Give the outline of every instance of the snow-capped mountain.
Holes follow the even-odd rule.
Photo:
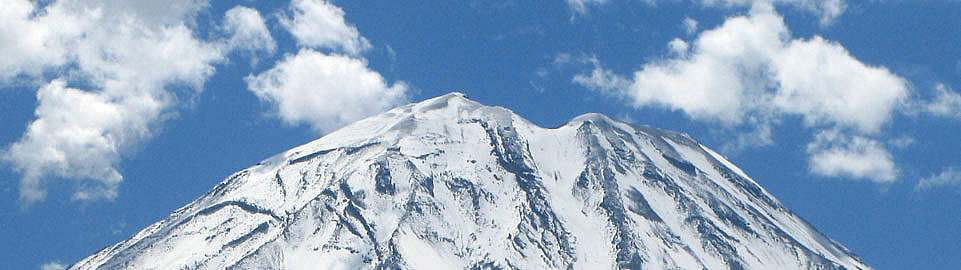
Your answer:
[[[309,143],[274,156],[228,177],[206,194],[144,230],[73,265],[70,269],[643,269],[870,269],[847,249],[811,227],[721,155],[681,133],[619,122],[599,114],[584,114],[557,128],[542,128],[503,108],[482,105],[457,92],[371,116]]]

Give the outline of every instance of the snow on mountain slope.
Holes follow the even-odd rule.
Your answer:
[[[584,114],[553,130],[539,127],[506,109],[479,104],[456,92],[366,118],[307,144],[292,149],[232,175],[203,196],[124,241],[104,249],[70,267],[74,269],[607,269],[870,269],[844,247],[810,227],[728,160],[682,133],[620,123],[600,114]]]

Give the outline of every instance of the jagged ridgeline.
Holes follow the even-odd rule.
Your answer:
[[[457,92],[391,110],[355,123],[312,142],[277,155],[228,177],[206,194],[125,241],[106,248],[74,265],[70,269],[719,269],[869,269],[856,256],[797,217],[737,167],[685,134],[618,122],[599,114],[585,114],[556,129],[540,128],[505,108],[480,105]]]

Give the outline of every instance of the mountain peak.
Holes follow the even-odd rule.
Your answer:
[[[450,92],[450,93],[429,99],[423,101],[418,103],[412,104],[414,111],[421,112],[426,112],[426,111],[442,109],[450,107],[457,108],[475,108],[483,105],[472,100],[468,99],[466,95],[460,92]]]
[[[578,124],[589,121],[594,122],[606,122],[611,123],[618,122],[614,120],[603,114],[594,112],[585,113],[575,117],[570,120],[569,123]]]
[[[606,115],[599,113],[593,112],[585,113],[577,116],[568,121],[564,126],[579,126],[585,123],[589,122],[595,125],[607,126],[612,127],[616,127],[622,130],[626,130],[631,131],[634,129],[632,125],[618,120],[613,119]]]
[[[468,98],[466,94],[458,91],[453,91],[441,96],[456,96],[464,98]]]
[[[566,125],[552,129],[539,128],[507,109],[477,103],[456,92],[390,110],[355,123],[227,177],[206,194],[126,240],[102,250],[69,268],[83,269],[465,269],[869,269],[857,257],[780,205],[773,197],[722,156],[682,134],[648,127],[631,126],[594,112],[576,117]]]

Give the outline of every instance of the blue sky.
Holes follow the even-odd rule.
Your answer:
[[[581,113],[600,112],[628,122],[681,131],[722,152],[802,217],[879,269],[961,269],[961,157],[961,27],[961,1],[747,0],[573,0],[529,3],[522,1],[421,2],[296,0],[292,1],[138,1],[8,0],[0,14],[0,122],[0,224],[1,260],[12,269],[58,269],[128,237],[204,193],[224,177],[276,153],[307,142],[348,123],[404,103],[460,90],[481,103],[507,107],[541,126],[554,127]]]

